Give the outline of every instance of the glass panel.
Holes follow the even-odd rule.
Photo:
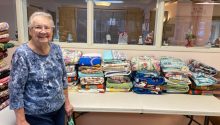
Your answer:
[[[3,27],[0,28],[0,38],[1,36],[0,40],[3,41],[8,41],[9,39],[14,40],[18,40],[17,30],[17,26],[16,11],[16,5],[15,0],[3,0],[2,2],[1,0],[0,9],[0,23],[6,22],[7,24],[8,22],[9,28]]]
[[[156,10],[155,12],[156,4],[156,0],[113,0],[115,1],[109,0],[101,0],[101,2],[99,1],[95,1],[94,18],[94,39],[95,43],[104,44],[130,44],[153,45],[154,43],[153,37],[153,33],[155,25],[155,20]]]
[[[163,35],[163,45],[176,46],[197,47],[219,47],[220,39],[220,28],[219,30],[220,24],[220,3],[217,3],[217,1],[211,0],[197,0],[193,1],[187,0],[181,0],[175,1],[171,0],[166,3],[165,4],[164,20]]]
[[[86,43],[87,39],[87,13],[86,8],[87,10],[87,5],[86,1],[82,0],[43,0],[45,1],[37,0],[27,0],[27,4],[28,20],[30,15],[34,12],[39,10],[49,12],[53,17],[55,24],[54,37],[54,41],[67,42],[71,42]]]

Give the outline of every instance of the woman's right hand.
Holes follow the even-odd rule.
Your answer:
[[[20,120],[16,121],[16,125],[30,125],[26,120],[18,121]]]

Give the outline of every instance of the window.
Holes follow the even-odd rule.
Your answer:
[[[52,15],[55,14],[56,29],[54,33],[54,41],[64,47],[72,47],[90,49],[110,49],[133,50],[167,51],[196,52],[220,52],[218,44],[220,40],[219,37],[220,32],[219,13],[219,5],[216,0],[215,0],[215,4],[204,4],[204,0],[187,0],[73,0],[44,0],[43,2],[38,0],[24,0],[20,1],[16,1],[19,20],[17,20],[19,25],[18,24],[20,42],[27,41],[27,18],[26,11],[30,12],[30,8],[48,10]],[[187,41],[188,38],[191,41]],[[106,3],[109,4],[107,7]]]
[[[135,45],[139,44],[144,45],[153,45],[154,43],[153,34],[155,25],[156,5],[157,0],[123,0],[117,1],[103,0],[104,1],[110,4],[106,5],[99,5],[99,1],[95,1],[95,7],[94,5],[95,10],[94,19],[94,43],[105,44],[114,44]]]
[[[86,1],[82,0],[62,0],[64,1],[56,0],[46,0],[42,1],[36,0],[27,0],[27,20],[31,14],[36,11],[40,10],[48,12],[53,16],[55,24],[54,37],[54,41],[65,42],[72,43],[76,42],[81,43],[86,43],[87,39],[87,23],[86,16],[87,12],[86,7],[87,9],[87,5]]]
[[[9,34],[9,38],[13,40],[17,40],[18,36],[17,35],[17,29],[18,31],[17,26],[16,12],[15,5],[16,7],[15,1],[11,0],[3,0],[5,1],[1,1],[0,8],[0,23],[3,22],[7,22],[9,24],[9,28],[8,31],[6,31],[0,32],[1,35],[5,34]]]
[[[192,1],[184,0],[186,1],[181,0],[175,1],[171,0],[166,3],[165,4],[164,19],[163,36],[163,40],[162,44],[165,46],[176,46],[197,47],[220,47],[220,13],[220,3],[217,3],[213,0],[203,1],[205,0],[198,0]]]

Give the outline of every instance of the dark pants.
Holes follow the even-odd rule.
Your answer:
[[[57,111],[56,111],[49,113],[37,115],[25,115],[27,122],[31,125],[64,125],[65,123],[65,112],[64,105]]]

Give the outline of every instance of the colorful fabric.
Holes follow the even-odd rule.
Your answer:
[[[174,84],[167,82],[168,83],[164,85],[164,91],[165,89],[167,93],[187,93],[189,91],[189,87],[188,84]]]
[[[109,72],[105,72],[104,75],[106,77],[116,76],[125,75],[130,75],[131,73],[131,71],[107,71]]]
[[[5,96],[9,95],[9,90],[7,89],[5,90],[0,92],[0,98],[4,97]]]
[[[78,74],[79,78],[84,77],[104,77],[104,73],[103,72],[90,74],[86,74],[79,71]]]
[[[121,89],[131,89],[133,86],[132,82],[122,83],[117,83],[109,82],[111,81],[107,79],[106,84],[106,88],[110,88]]]
[[[107,71],[105,72],[112,71],[130,71],[131,70],[130,63],[129,61],[122,61],[124,62],[116,63],[115,62],[109,63],[104,63],[103,67],[103,71]]]
[[[103,72],[102,69],[103,68],[99,65],[96,65],[92,66],[80,66],[79,69],[80,72],[87,74],[99,73]]]
[[[189,72],[189,68],[188,67],[185,63],[185,62],[178,58],[165,56],[163,56],[160,58],[160,62],[161,66],[163,72],[183,72],[187,73]]]
[[[117,84],[124,83],[130,83],[131,81],[129,77],[127,76],[110,76],[112,77],[108,77],[107,80],[108,82],[113,83],[119,83]]]
[[[103,84],[104,82],[104,78],[102,77],[83,77],[81,78],[80,79],[80,83],[81,85],[92,84]]]
[[[9,29],[9,24],[6,22],[0,22],[0,31],[4,31]]]
[[[120,60],[122,61],[127,60],[127,56],[122,52],[115,50],[104,50],[103,55],[103,61],[106,62],[118,62],[116,61]]]
[[[0,98],[0,105],[5,102],[5,101],[9,99],[9,95],[7,95],[5,96]]]
[[[3,30],[5,31],[0,31],[0,35],[7,34],[9,33],[8,30]]]
[[[114,88],[106,88],[106,91],[109,92],[130,92],[130,89],[120,89],[116,88],[118,89]]]
[[[0,80],[0,86],[5,84],[9,82],[9,76],[5,77],[1,79]]]
[[[1,43],[0,44],[0,51],[3,51],[9,48],[15,47],[14,46],[14,44],[12,43],[3,43],[5,44]]]
[[[10,75],[10,71],[11,70],[7,69],[0,72],[0,79],[4,78]]]
[[[92,57],[86,56],[88,57],[84,56],[81,56],[79,60],[79,65],[82,66],[88,66],[101,65],[101,57]]]
[[[5,38],[9,38],[9,34],[2,34],[1,36],[0,34],[0,39]]]
[[[204,90],[206,91],[202,90],[189,90],[189,94],[194,95],[213,95],[213,91],[210,91],[206,90],[208,91]]]
[[[79,59],[82,55],[82,52],[77,50],[71,49],[62,49],[64,59],[65,65],[79,64],[78,63]]]
[[[7,64],[2,58],[0,61],[0,69],[4,69],[4,67],[8,66],[7,65]],[[1,71],[2,71],[3,70],[1,70]]]
[[[9,100],[7,100],[1,104],[0,107],[0,111],[9,105]]]
[[[188,76],[188,75],[185,74],[180,72],[167,72],[166,74],[165,72],[165,77],[167,80],[168,81],[170,82],[168,83],[177,84],[187,84],[187,85],[191,84],[191,82]]]
[[[0,43],[8,43],[10,40],[10,38],[1,38],[0,41]]]
[[[67,65],[66,68],[66,72],[68,73],[75,72],[75,65]]]
[[[131,62],[132,71],[142,70],[155,71],[160,72],[160,64],[159,60],[158,60],[153,56],[140,56],[138,57],[132,57]]]
[[[203,73],[192,73],[192,77],[191,77],[194,82],[196,85],[197,86],[207,86],[217,84],[218,81],[213,77],[207,75]]]
[[[155,86],[155,88],[150,89],[152,90],[148,89],[147,89],[135,87],[132,88],[132,91],[138,94],[154,94],[158,95],[162,94],[162,90],[161,90],[160,86]]]
[[[0,52],[0,60],[6,58],[8,55],[6,52]]]
[[[192,59],[190,61],[189,59],[188,66],[191,72],[198,73],[203,73],[210,76],[213,76],[217,74],[217,70],[213,67],[207,65],[196,60]]]

